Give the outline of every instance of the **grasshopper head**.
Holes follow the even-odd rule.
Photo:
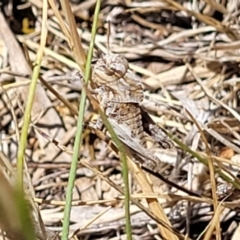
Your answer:
[[[110,55],[106,55],[98,60],[93,69],[92,77],[92,81],[96,86],[100,86],[106,84],[108,84],[114,82],[118,80],[124,76],[128,70],[128,63],[126,59],[122,56],[117,54],[114,54]]]

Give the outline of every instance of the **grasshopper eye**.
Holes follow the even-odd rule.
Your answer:
[[[104,67],[104,73],[109,76],[110,76],[114,75],[115,71],[115,69],[110,66],[111,67],[105,66]]]
[[[110,65],[110,70],[115,74],[120,77],[123,77],[126,73],[128,69],[128,66],[124,65],[126,64],[121,63],[114,63]]]

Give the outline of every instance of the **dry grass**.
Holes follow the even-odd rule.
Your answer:
[[[162,169],[162,174],[170,180],[198,193],[200,197],[189,196],[173,188],[150,176],[136,166],[129,166],[132,173],[130,177],[132,228],[134,239],[160,239],[159,230],[164,235],[160,226],[164,225],[173,232],[176,239],[230,239],[235,240],[239,238],[239,184],[238,173],[240,157],[239,72],[239,3],[233,0],[227,1],[179,1],[164,0],[160,1],[124,1],[120,4],[116,5],[107,1],[102,2],[95,44],[94,61],[107,52],[107,20],[111,20],[110,52],[122,54],[128,59],[130,66],[141,78],[148,99],[144,104],[155,120],[184,145],[176,146],[178,153],[176,159],[175,152],[164,152],[163,158],[169,158],[175,162],[174,166],[165,165]],[[32,183],[35,193],[28,191],[38,205],[48,236],[52,236],[52,231],[60,233],[62,229],[62,222],[71,157],[76,129],[76,116],[79,99],[83,85],[77,74],[79,68],[74,59],[82,66],[84,62],[84,53],[75,54],[72,36],[56,16],[56,11],[49,6],[47,23],[48,35],[41,66],[41,78],[47,82],[48,86],[41,81],[37,86],[31,119],[32,124],[29,130],[25,157],[31,181],[27,180],[30,189]],[[104,135],[95,134],[84,128],[80,159],[84,162],[78,167],[73,196],[70,233],[77,239],[115,239],[126,239],[124,217],[121,166],[117,155],[103,139]],[[18,132],[22,127],[23,112],[32,72],[30,62],[35,60],[39,48],[41,31],[42,1],[28,0],[24,8],[29,6],[35,11],[26,13],[27,18],[19,19],[5,7],[5,16],[0,12],[0,75],[0,129],[1,171],[14,175],[7,161],[16,167],[17,151],[19,140]],[[90,1],[71,4],[76,19],[83,51],[88,52],[95,1]],[[86,123],[96,116],[96,112],[88,101],[84,118]],[[21,34],[12,33],[7,22],[21,23],[22,27],[18,28]],[[48,140],[55,139],[62,144],[57,147]],[[30,30],[29,21],[32,17],[36,26]],[[44,235],[38,234],[39,239],[48,238]],[[14,39],[14,37],[21,43],[21,49]],[[228,176],[228,180],[223,180],[221,176]],[[205,161],[206,165],[200,163],[199,159]],[[11,187],[7,185],[6,190],[10,192]],[[149,183],[153,184],[154,193]],[[38,212],[34,206],[32,211]],[[41,221],[37,218],[34,223]],[[185,145],[193,152],[188,151]],[[62,18],[64,13],[60,11]]]

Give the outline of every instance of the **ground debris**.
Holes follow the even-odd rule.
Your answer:
[[[157,178],[147,176],[153,184],[154,193],[142,193],[140,184],[131,176],[130,186],[132,196],[138,199],[145,207],[146,199],[157,197],[174,229],[183,234],[187,234],[192,239],[199,239],[206,233],[213,222],[214,214],[218,214],[221,230],[221,238],[226,240],[239,238],[239,190],[235,187],[239,182],[240,137],[239,92],[240,81],[239,74],[239,3],[235,1],[182,1],[162,0],[160,1],[121,1],[120,5],[107,1],[102,1],[95,46],[93,65],[110,52],[126,58],[130,68],[136,75],[143,88],[145,98],[142,103],[144,110],[151,114],[151,118],[171,136],[179,140],[206,161],[206,166],[184,148],[174,142],[175,152],[167,150],[158,154],[163,158],[172,160],[171,164],[161,164],[161,174],[169,180],[195,192],[201,197],[189,196],[172,186],[168,186]],[[35,193],[34,199],[39,205],[44,225],[52,231],[61,232],[62,228],[63,207],[65,199],[76,126],[76,119],[73,111],[46,87],[39,83],[25,156]],[[8,31],[0,32],[0,151],[15,167],[16,163],[19,130],[22,126],[26,90],[31,80],[31,69],[27,60],[34,62],[39,47],[41,23],[41,1],[35,4],[31,1],[4,1],[0,6],[2,10],[1,14],[0,29],[7,27]],[[116,189],[87,167],[79,163],[73,196],[74,201],[71,218],[71,234],[75,231],[78,239],[125,239],[125,227],[123,205],[123,197]],[[41,66],[41,76],[66,100],[77,110],[83,83],[77,73],[77,67],[65,37],[57,22],[49,5],[49,16],[47,21],[48,35],[45,53]],[[84,135],[80,159],[89,163],[119,187],[123,187],[121,168],[117,154],[109,146],[108,139],[102,139],[88,128],[89,122],[94,122],[97,116],[88,100],[86,108]],[[84,49],[88,51],[95,1],[70,1],[76,20]],[[134,239],[159,239],[159,233],[156,222],[134,205],[131,205],[132,223]],[[209,173],[209,161],[214,162],[219,212],[213,212],[212,182]],[[232,183],[223,179],[219,170],[232,179]],[[16,38],[20,45],[10,45],[9,39]],[[110,23],[109,50],[107,42],[108,20]],[[88,224],[95,216],[103,214],[94,223]],[[211,239],[215,239],[216,232],[212,232]],[[26,7],[24,18],[19,11],[23,11]]]

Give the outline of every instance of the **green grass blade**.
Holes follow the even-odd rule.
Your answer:
[[[208,160],[199,155],[198,153],[192,150],[187,146],[181,142],[181,141],[176,138],[172,138],[173,141],[177,143],[182,150],[189,153],[190,154],[200,162],[208,166]],[[232,179],[223,172],[220,168],[216,167],[213,168],[215,169],[214,171],[219,174],[220,177],[226,181],[232,184],[235,188],[240,189],[240,185],[238,181]]]
[[[122,163],[123,169],[122,168],[124,185],[125,186],[124,190],[124,194],[125,198],[124,197],[125,209],[125,214],[126,228],[127,238],[128,240],[132,240],[131,217],[130,219],[130,198],[129,189],[128,172],[127,157],[125,152],[125,148],[123,144],[118,138],[112,127],[103,111],[99,108],[98,111],[102,119],[105,126],[110,134],[113,141],[117,147],[119,151],[120,159]]]
[[[28,97],[24,114],[24,118],[23,125],[20,138],[19,146],[17,156],[17,167],[18,177],[17,175],[18,187],[23,190],[23,178],[24,160],[24,156],[27,142],[28,130],[31,117],[31,112],[33,104],[35,92],[37,84],[38,76],[40,71],[42,58],[43,56],[44,48],[46,43],[47,33],[46,23],[47,21],[47,0],[43,0],[43,9],[42,22],[43,28],[42,26],[41,34],[40,47],[37,53],[36,62],[35,60],[32,76],[31,84],[30,84]]]
[[[66,204],[64,212],[63,230],[62,235],[62,240],[67,240],[68,238],[69,230],[70,214],[71,210],[72,194],[75,179],[76,175],[76,171],[78,163],[79,155],[79,150],[81,147],[82,140],[83,124],[84,114],[86,99],[86,91],[84,88],[82,91],[80,102],[78,118],[76,137],[75,139],[73,153],[72,162],[70,170],[70,174],[67,188],[66,199]],[[97,27],[97,22],[100,9],[100,0],[98,0],[95,7],[94,19],[93,23],[92,32],[92,36],[89,48],[86,65],[84,77],[86,83],[87,83],[89,78],[90,78],[91,69],[91,65],[93,50],[95,38]]]

